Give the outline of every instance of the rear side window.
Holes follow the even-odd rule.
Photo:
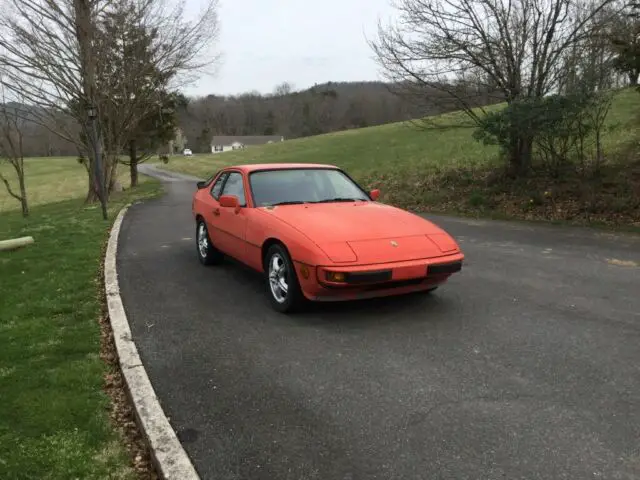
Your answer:
[[[225,172],[220,175],[213,185],[211,189],[211,196],[217,200],[219,199],[223,184],[229,174]]]

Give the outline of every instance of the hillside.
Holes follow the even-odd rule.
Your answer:
[[[280,85],[272,94],[262,95],[254,91],[232,96],[211,95],[191,99],[186,107],[179,110],[179,123],[188,140],[188,146],[194,153],[208,153],[211,137],[217,135],[281,135],[291,139],[398,122],[424,115],[436,115],[457,110],[456,103],[439,89],[432,89],[419,96],[409,96],[398,85],[374,81],[364,82],[330,82],[319,84],[307,89],[295,91],[287,84]],[[464,94],[470,104],[479,106],[497,102],[499,97],[495,92],[491,95],[475,89]]]
[[[207,153],[212,135],[252,135],[275,134],[291,139],[340,131],[353,128],[381,125],[401,121],[425,114],[432,115],[454,111],[456,107],[454,102],[444,96],[441,91],[434,89],[424,96],[424,101],[398,94],[401,90],[398,85],[376,81],[352,81],[348,82],[329,82],[318,84],[306,89],[296,90],[286,83],[277,87],[273,93],[246,92],[238,95],[210,95],[185,98],[186,103],[178,106],[177,117],[184,135],[188,140],[188,147],[196,153]],[[23,145],[25,157],[77,155],[77,147],[72,143],[52,133],[38,121],[22,122],[21,129],[25,140]],[[475,91],[464,94],[472,105],[484,105],[498,101],[495,95],[489,95]],[[33,117],[50,118],[42,108],[16,103],[7,103],[8,107],[31,113]],[[64,124],[68,130],[77,133],[78,123],[58,112],[55,123]]]
[[[467,127],[465,116],[458,112],[434,117],[433,123],[440,127],[419,130],[412,124],[404,122],[309,137],[217,155],[198,155],[191,158],[174,157],[163,168],[206,177],[222,165],[238,163],[295,162],[335,164],[345,169],[366,187],[381,187],[385,201],[416,210],[505,217],[570,221],[577,223],[609,223],[640,226],[640,164],[638,116],[640,109],[640,95],[631,89],[617,92],[607,120],[607,130],[603,139],[607,162],[600,178],[580,178],[574,175],[559,181],[541,174],[513,184],[499,176],[500,162],[497,147],[482,145],[472,138],[472,129]]]

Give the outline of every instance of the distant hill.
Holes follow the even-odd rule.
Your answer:
[[[398,86],[378,81],[328,82],[298,91],[288,91],[265,95],[253,92],[234,96],[219,96],[213,95],[192,99],[187,108],[180,112],[180,124],[188,140],[188,146],[195,152],[203,153],[210,151],[209,142],[214,135],[282,135],[289,139],[370,126],[380,125],[425,116],[449,112],[460,108],[448,96],[435,89],[424,93],[421,97],[398,95],[402,91]],[[467,96],[471,105],[478,106],[498,102],[500,98],[469,89]]]

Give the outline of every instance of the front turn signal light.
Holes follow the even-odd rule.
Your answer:
[[[341,272],[326,272],[326,277],[328,281],[335,282],[345,282],[346,278],[346,277],[345,273]]]

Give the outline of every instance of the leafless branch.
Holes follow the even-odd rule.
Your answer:
[[[405,93],[431,101],[433,91],[444,93],[474,120],[478,120],[478,111],[474,96],[511,101],[525,97],[540,97],[557,90],[562,82],[562,72],[556,68],[562,55],[573,45],[592,34],[592,19],[614,4],[615,0],[588,1],[586,6],[571,0],[397,0],[396,7],[400,15],[398,23],[386,26],[379,24],[377,41],[370,42],[383,74],[391,82],[406,86]]]
[[[23,216],[27,216],[29,212],[25,180],[24,155],[24,141],[23,128],[24,122],[16,112],[16,107],[12,107],[7,103],[1,81],[0,82],[1,105],[0,130],[0,162],[8,162],[13,168],[18,185],[18,191],[14,190],[8,177],[0,171],[0,179],[4,184],[9,195],[20,202]]]

